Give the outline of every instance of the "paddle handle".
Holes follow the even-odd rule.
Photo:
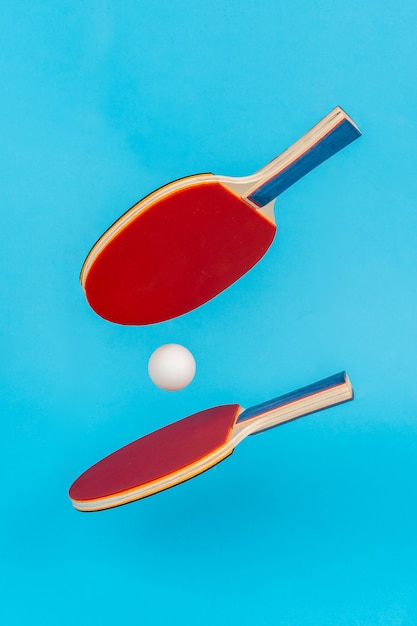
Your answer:
[[[274,427],[291,420],[353,399],[353,390],[347,373],[344,371],[294,391],[247,409],[239,415],[235,425],[246,424],[250,430],[251,435]]]
[[[353,121],[340,107],[336,107],[297,142],[274,160],[263,168],[258,173],[261,179],[246,193],[246,198],[259,207],[265,206],[309,172],[361,136],[361,132]]]

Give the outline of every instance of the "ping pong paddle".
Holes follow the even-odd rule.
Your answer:
[[[146,325],[171,319],[190,311],[208,301],[235,282],[260,260],[272,243],[276,230],[273,212],[274,199],[310,171],[359,137],[361,133],[355,124],[341,108],[337,107],[291,147],[255,174],[240,178],[202,174],[179,179],[155,191],[136,204],[111,226],[97,242],[86,258],[81,273],[80,280],[89,304],[97,314],[109,321],[126,325]]]
[[[157,493],[187,480],[205,471],[229,456],[237,445],[247,436],[258,433],[316,411],[353,399],[353,390],[346,372],[342,372],[308,386],[245,410],[237,404],[219,406],[199,412],[149,434],[133,442],[104,458],[85,472],[72,484],[69,493],[73,506],[80,511],[97,511],[122,505]]]

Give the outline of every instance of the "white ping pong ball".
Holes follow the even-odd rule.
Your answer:
[[[154,384],[162,389],[169,391],[176,391],[184,388],[189,385],[195,376],[196,368],[195,360],[191,352],[183,346],[178,344],[165,344],[156,349],[151,356],[148,363],[148,372],[150,377]]]

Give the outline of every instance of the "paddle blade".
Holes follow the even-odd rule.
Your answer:
[[[146,325],[177,317],[203,304],[230,286],[258,262],[272,243],[276,230],[275,225],[242,199],[219,183],[213,182],[192,185],[192,178],[189,186],[176,191],[141,211],[104,244],[106,235],[93,248],[83,268],[81,280],[89,304],[100,316],[112,322],[128,325]]]
[[[226,444],[240,409],[239,405],[224,405],[197,413],[160,429],[133,442],[104,458],[85,472],[74,482],[69,491],[69,495],[75,508],[86,511],[106,509],[133,501],[161,491],[186,480],[208,469],[230,454],[232,450],[222,453],[222,447]]]

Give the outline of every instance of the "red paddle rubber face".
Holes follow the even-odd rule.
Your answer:
[[[203,304],[231,285],[257,263],[272,243],[276,229],[274,225],[246,202],[217,182],[205,182],[178,190],[144,209],[104,246],[93,261],[83,283],[87,300],[95,312],[111,322],[128,325],[143,325],[164,321],[181,315]]]
[[[129,501],[129,491],[142,487],[188,467],[212,454],[227,442],[238,415],[239,405],[225,405],[199,412],[143,437],[118,450],[93,466],[79,477],[70,488],[69,495],[72,501],[84,502],[113,496],[121,493],[126,494],[126,501]]]

